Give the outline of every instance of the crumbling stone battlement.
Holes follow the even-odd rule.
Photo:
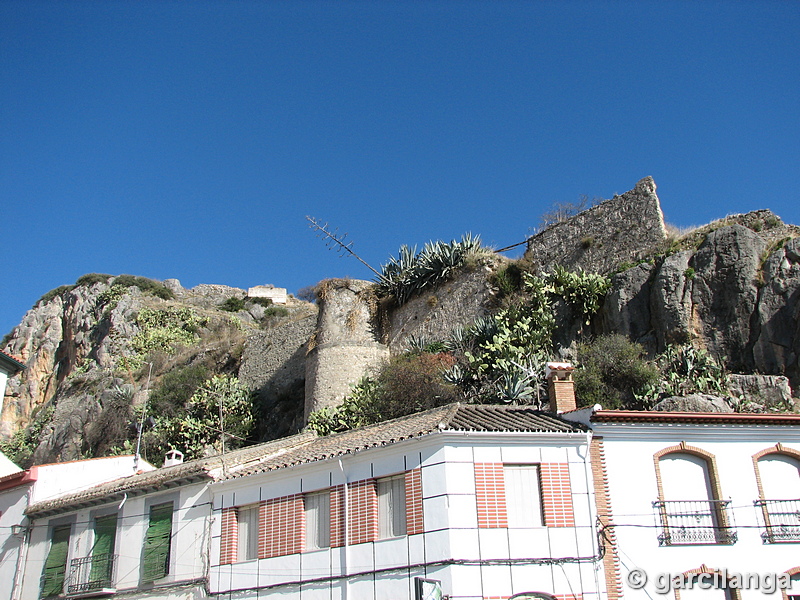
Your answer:
[[[581,213],[554,225],[529,239],[525,256],[534,266],[544,270],[553,265],[558,264],[571,269],[581,269],[592,272],[607,273],[626,262],[634,262],[645,256],[664,242],[667,236],[655,183],[651,176],[638,181],[634,189],[599,204]]]

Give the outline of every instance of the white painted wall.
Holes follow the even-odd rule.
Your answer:
[[[550,565],[481,565],[480,560],[518,558],[557,558],[595,555],[594,499],[586,455],[586,437],[525,434],[472,434],[468,436],[444,434],[433,435],[343,457],[342,463],[348,482],[391,475],[421,466],[425,533],[398,538],[274,558],[219,565],[221,509],[290,494],[306,492],[341,484],[344,480],[337,459],[213,485],[214,511],[211,551],[211,591],[225,592],[344,574],[366,573],[346,583],[340,579],[302,586],[302,599],[412,600],[414,576],[441,580],[445,593],[461,599],[477,600],[492,596],[507,596],[524,591],[542,591],[559,594],[582,593],[586,600],[605,596],[601,563]],[[474,462],[536,463],[541,462],[569,462],[577,528],[478,529],[474,474]],[[286,585],[269,589],[270,597],[299,598],[299,585]],[[452,559],[470,561],[465,565],[413,566]],[[257,591],[240,591],[236,598],[253,599],[259,597]],[[402,570],[372,575],[373,571],[400,566]]]
[[[35,521],[31,533],[31,543],[25,573],[21,598],[38,598],[42,570],[49,548],[51,525],[72,522],[69,560],[90,555],[93,542],[93,525],[96,514],[118,513],[118,525],[115,551],[117,558],[117,592],[133,592],[140,588],[143,542],[149,519],[149,506],[165,502],[174,501],[170,574],[136,595],[136,599],[193,598],[199,597],[201,585],[181,592],[170,591],[163,587],[197,580],[206,576],[205,560],[210,539],[211,498],[206,484],[194,484],[169,491],[127,498],[122,502],[103,505]]]
[[[31,484],[27,484],[5,490],[0,491],[0,600],[9,600],[17,577],[18,561],[23,545],[24,534],[12,535],[12,526],[22,524],[24,516],[24,511],[27,506],[27,495]]]
[[[54,498],[64,494],[84,490],[99,484],[123,477],[128,477],[134,475],[133,466],[134,457],[130,455],[125,455],[42,465],[38,466],[39,479],[33,489],[31,503]],[[155,467],[140,459],[139,464],[139,471],[152,471]]]
[[[600,423],[593,425],[595,434],[603,437],[612,508],[622,570],[622,582],[625,598],[638,600],[673,599],[674,594],[658,595],[652,580],[660,573],[678,574],[705,565],[738,573],[778,573],[800,565],[800,543],[764,544],[760,535],[762,531],[760,516],[753,503],[759,497],[752,457],[756,453],[782,442],[785,447],[800,450],[800,432],[789,427],[767,426],[739,426],[631,424],[613,425]],[[652,502],[659,499],[653,455],[662,449],[680,444],[681,440],[715,455],[723,499],[730,499],[739,540],[734,545],[686,545],[659,548],[657,537],[660,531]],[[767,466],[762,473],[770,476],[770,492],[781,497],[800,498],[800,475],[784,463]],[[685,479],[662,461],[662,471],[665,475],[665,496],[689,500],[703,490],[696,473],[685,473]],[[629,572],[638,568],[644,570],[651,579],[645,590],[633,590],[625,580]],[[680,592],[681,600],[715,598],[713,591]],[[765,596],[759,591],[743,590],[742,600],[778,600],[780,596]]]
[[[0,454],[0,477],[1,477],[22,471],[22,469],[5,456],[1,451]]]

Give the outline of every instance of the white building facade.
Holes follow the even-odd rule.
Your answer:
[[[67,494],[94,487],[101,483],[133,475],[134,456],[118,456],[40,465],[26,470],[21,469],[0,478],[0,582],[8,582],[8,585],[0,585],[0,600],[11,600],[38,596],[35,592],[25,596],[22,591],[25,568],[30,559],[31,540],[39,533],[32,525],[26,513],[30,505],[40,502],[52,501]],[[138,468],[145,470],[154,470],[152,466],[141,460]]]
[[[454,404],[381,424],[325,437],[304,434],[202,460],[166,467],[31,505],[26,512],[32,524],[19,598],[68,597],[256,599],[260,598],[368,600],[434,598],[505,599],[524,592],[535,592],[565,600],[605,600],[605,582],[594,507],[588,428],[527,407],[497,406],[465,406]]]
[[[590,410],[574,417],[592,424],[595,479],[599,483],[598,510],[607,547],[608,598],[687,600],[691,598],[760,600],[799,597],[800,549],[800,415],[642,412]],[[787,590],[780,589],[780,582],[794,586]]]
[[[337,434],[244,468],[234,467],[211,486],[214,513],[211,550],[210,595],[223,598],[352,599],[365,600],[386,598],[408,600],[424,597],[417,590],[426,585],[453,599],[505,599],[524,592],[546,593],[560,599],[604,598],[605,583],[596,530],[588,432],[553,415],[524,407],[452,405],[364,429]]]

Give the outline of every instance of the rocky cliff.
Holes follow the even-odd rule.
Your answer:
[[[234,312],[219,307],[231,299],[244,300],[245,290],[217,285],[202,285],[185,290],[176,279],[161,284],[140,278],[85,275],[77,284],[48,292],[4,339],[4,350],[22,359],[28,368],[8,381],[0,419],[0,439],[8,439],[18,432],[32,432],[27,441],[17,434],[17,442],[30,444],[28,461],[36,464],[94,456],[107,450],[106,432],[98,431],[97,424],[107,421],[113,412],[128,409],[117,402],[121,390],[130,389],[132,405],[139,406],[146,398],[149,390],[164,374],[187,365],[202,365],[211,373],[241,374],[243,382],[258,394],[287,399],[293,410],[299,405],[299,413],[279,421],[279,429],[297,428],[302,418],[303,368],[291,370],[291,355],[307,341],[316,319],[316,306],[291,298],[288,306],[277,311],[253,302]],[[266,363],[259,358],[270,345],[269,340],[277,340],[276,360]],[[260,424],[262,428],[275,427],[268,418]],[[258,364],[258,375],[253,374],[253,364]]]

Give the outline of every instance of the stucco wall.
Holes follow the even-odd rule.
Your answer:
[[[645,600],[657,597],[673,599],[674,594],[656,595],[653,580],[660,573],[680,574],[704,564],[713,569],[726,568],[729,573],[780,573],[790,568],[800,566],[800,543],[764,544],[760,535],[764,531],[758,512],[753,503],[759,496],[752,456],[758,452],[775,446],[780,440],[786,448],[800,450],[800,435],[789,427],[720,426],[658,425],[619,425],[596,424],[594,428],[595,434],[603,437],[609,491],[620,555],[628,569],[641,568],[647,573],[650,581],[644,590],[634,590],[626,582],[627,571],[623,568],[621,573],[624,596],[631,600]],[[738,540],[732,545],[719,544],[659,546],[658,536],[661,532],[652,503],[658,499],[658,487],[653,457],[658,451],[678,445],[682,442],[714,455],[722,499],[729,501]],[[742,590],[742,599],[781,598],[779,591],[775,596],[764,596],[760,590]],[[678,493],[682,490],[672,490],[671,494]]]
[[[593,494],[585,457],[585,438],[569,440],[562,436],[473,434],[467,441],[460,435],[440,434],[342,457],[342,469],[337,461],[324,461],[217,485],[214,500],[215,515],[211,547],[211,593],[266,585],[275,586],[267,592],[281,598],[299,598],[299,585],[290,582],[331,576],[334,580],[302,587],[302,599],[343,598],[413,600],[414,576],[441,580],[445,593],[468,600],[510,596],[515,593],[536,590],[569,596],[571,588],[583,593],[584,600],[597,599],[597,582],[604,579],[598,563],[530,564],[476,564],[480,560],[538,557],[542,559],[593,555],[595,548]],[[221,509],[273,498],[319,490],[349,482],[398,474],[421,466],[425,533],[219,566]],[[478,529],[476,506],[476,484],[474,466],[475,462],[529,464],[544,462],[568,464],[577,527],[555,527]],[[467,561],[471,564],[407,568],[407,566],[453,559]],[[339,577],[346,569],[348,573],[367,573],[346,583]],[[254,590],[239,592],[242,600],[262,597]],[[370,571],[390,568],[399,570],[377,574]]]

